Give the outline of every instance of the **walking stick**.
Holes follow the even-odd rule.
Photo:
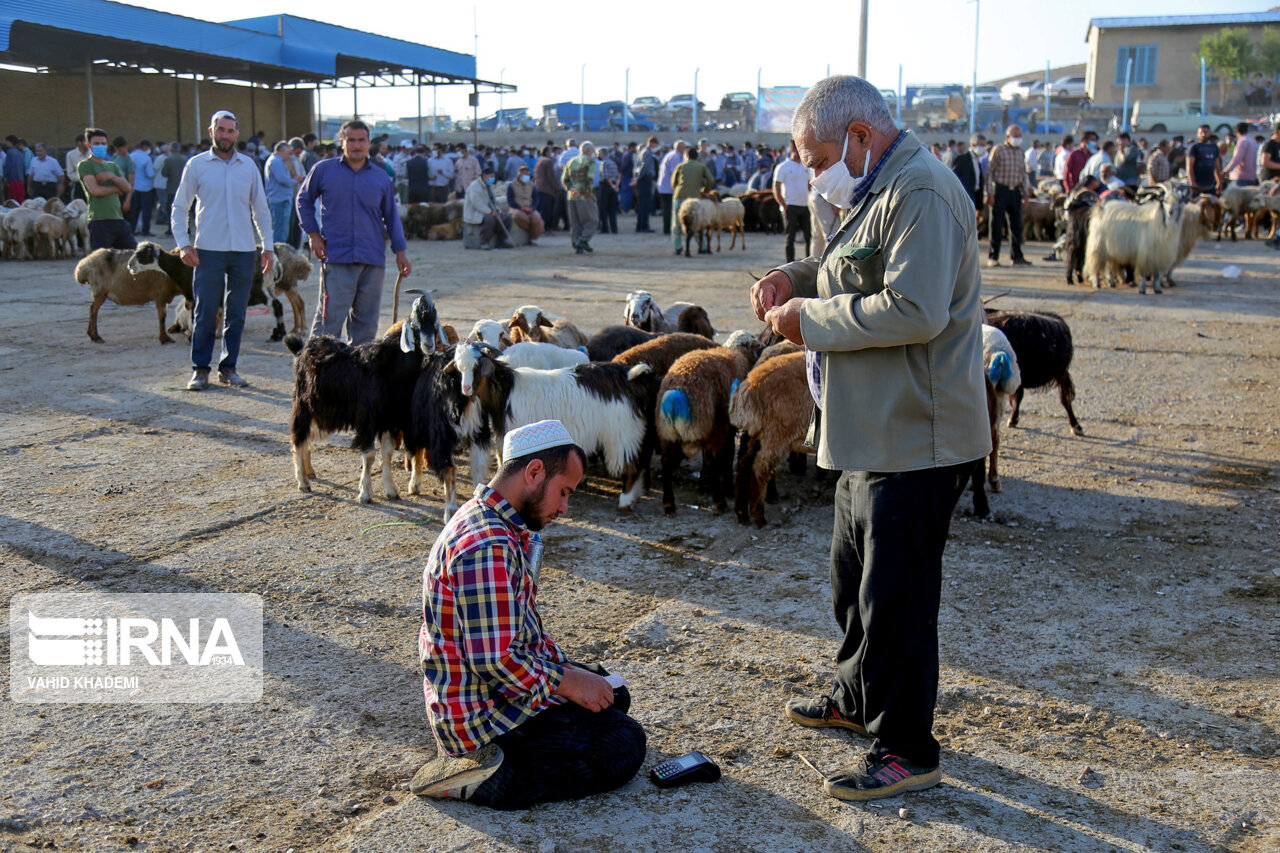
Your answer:
[[[321,311],[322,322],[321,333],[324,334],[324,328],[327,327],[327,302],[328,298],[327,285],[327,259],[321,260],[320,283],[320,289]]]
[[[392,323],[394,324],[398,318],[398,308],[403,277],[403,273],[398,271],[394,289],[393,306],[393,312]]]

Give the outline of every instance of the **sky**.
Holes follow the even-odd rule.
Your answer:
[[[312,0],[302,8],[289,8],[270,0],[229,0],[203,5],[175,0],[152,0],[133,4],[219,22],[283,12],[477,56],[478,77],[517,85],[520,91],[502,96],[502,107],[526,107],[537,117],[543,104],[578,100],[582,91],[587,103],[651,95],[664,99],[693,91],[696,69],[699,99],[714,109],[727,91],[755,91],[759,71],[761,86],[807,86],[829,73],[856,73],[859,5],[853,0],[830,0],[799,5],[741,0],[699,3],[546,4],[492,0],[482,3],[386,3],[369,9],[331,0]],[[1024,0],[980,0],[979,81],[1087,61],[1087,27],[1091,17],[1204,14],[1210,5],[1202,0],[1078,0],[1068,3],[1029,3]],[[868,77],[878,88],[897,89],[900,63],[904,83],[970,83],[973,77],[975,3],[962,0],[908,0],[890,3],[872,1],[869,6]],[[409,89],[361,89],[358,106],[364,117],[393,118],[416,115],[416,91]],[[437,110],[456,119],[470,117],[466,86],[439,87]],[[320,111],[326,115],[351,115],[351,92],[323,92]],[[1268,9],[1267,3],[1214,0],[1214,12],[1253,12]],[[499,95],[482,94],[478,113],[483,117],[499,109]],[[431,114],[431,92],[423,89],[423,113]]]

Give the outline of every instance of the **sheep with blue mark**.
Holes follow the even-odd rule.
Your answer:
[[[1016,355],[1008,339],[1000,329],[987,324],[982,324],[984,370],[996,399],[996,412],[991,422],[992,451],[989,457],[987,480],[992,492],[1000,492],[997,460],[999,447],[998,426],[1005,410],[1005,405],[1021,386],[1021,375]]]

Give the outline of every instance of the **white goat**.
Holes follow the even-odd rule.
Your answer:
[[[487,344],[495,349],[502,350],[512,345],[513,341],[505,325],[497,320],[483,319],[476,322],[466,338],[471,341],[479,341]]]
[[[511,345],[501,353],[500,359],[513,367],[527,367],[546,370],[563,368],[588,363],[588,354],[580,349],[568,349],[549,343],[526,341]]]
[[[1084,275],[1092,281],[1095,288],[1100,288],[1104,275],[1113,281],[1129,266],[1139,281],[1139,293],[1146,293],[1146,279],[1152,279],[1154,293],[1162,293],[1161,281],[1177,263],[1182,224],[1183,205],[1178,201],[1155,202],[1138,205],[1116,200],[1097,205],[1092,211],[1084,264]]]
[[[512,341],[517,343],[523,341],[545,342],[572,349],[587,344],[588,339],[572,322],[565,320],[550,320],[537,305],[526,305],[517,308],[507,325]]]

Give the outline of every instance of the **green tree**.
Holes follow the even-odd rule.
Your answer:
[[[1256,67],[1253,45],[1246,27],[1225,27],[1216,34],[1209,34],[1202,37],[1196,57],[1197,65],[1202,57],[1209,70],[1218,77],[1220,93],[1219,110],[1224,109],[1229,85],[1233,79],[1245,80]]]
[[[1255,47],[1255,70],[1265,77],[1269,83],[1274,82],[1280,73],[1280,31],[1270,27],[1263,27],[1261,42]]]

